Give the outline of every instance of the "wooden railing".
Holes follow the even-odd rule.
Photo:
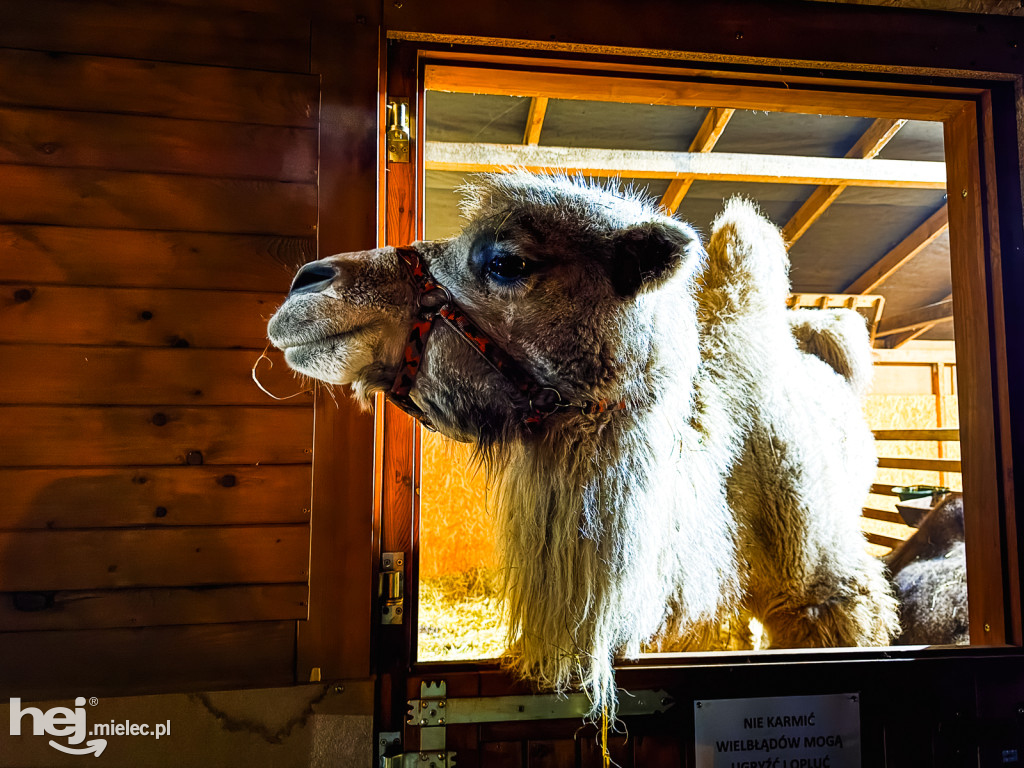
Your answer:
[[[881,469],[891,469],[947,472],[958,473],[962,470],[960,459],[899,457],[879,457],[877,466]],[[929,428],[925,429],[903,429],[873,430],[875,441],[916,441],[959,442],[959,430],[955,428]],[[898,512],[870,507],[863,507],[861,516],[874,520],[903,525],[904,521]],[[866,530],[865,535],[869,542],[894,549],[906,539]],[[876,483],[871,486],[870,493],[875,495],[898,496],[894,488],[900,487],[889,484]]]

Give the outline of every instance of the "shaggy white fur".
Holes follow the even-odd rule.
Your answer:
[[[763,623],[774,646],[867,645],[886,643],[896,631],[895,607],[880,563],[866,554],[859,526],[860,508],[871,481],[875,464],[873,439],[863,419],[856,390],[817,357],[802,352],[794,342],[783,306],[788,289],[786,254],[779,232],[749,205],[733,200],[715,223],[709,247],[710,258],[700,297],[706,366],[710,387],[697,380],[696,391],[727,401],[730,414],[743,420],[736,462],[724,479],[730,504],[739,523],[741,551],[747,571],[745,604]],[[845,345],[831,347],[830,363],[869,356],[866,331],[859,320],[844,326]],[[857,329],[861,338],[859,355],[850,352],[849,337]]]
[[[856,312],[843,309],[836,310],[795,309],[789,312],[788,317],[792,334],[801,350],[818,357],[826,362],[849,382],[858,396],[866,394],[873,375],[873,361],[869,344],[864,343],[865,327],[862,317]]]
[[[663,648],[702,647],[723,619],[745,612],[759,618],[775,647],[887,644],[897,629],[895,605],[881,564],[866,554],[858,516],[875,468],[873,443],[857,401],[871,371],[866,329],[853,312],[793,316],[786,309],[788,259],[779,233],[748,201],[732,200],[714,225],[706,255],[692,228],[659,212],[654,203],[574,180],[515,173],[483,177],[467,190],[467,229],[453,240],[414,244],[430,270],[475,321],[542,384],[558,391],[565,402],[626,399],[628,411],[593,415],[566,409],[547,419],[538,434],[522,429],[515,389],[445,328],[434,331],[411,396],[444,434],[478,444],[499,488],[500,539],[509,617],[510,666],[555,691],[580,684],[596,707],[615,710],[614,659],[652,645]],[[386,248],[317,262],[339,275],[326,289],[295,291],[269,324],[270,337],[299,371],[335,383],[351,383],[363,395],[389,387],[414,313],[395,251]]]

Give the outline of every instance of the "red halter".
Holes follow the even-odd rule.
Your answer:
[[[416,250],[410,247],[397,247],[396,251],[409,272],[409,277],[414,289],[419,314],[413,324],[403,355],[403,360],[387,398],[405,412],[433,431],[434,426],[426,415],[409,396],[418,374],[427,340],[438,319],[442,320],[462,338],[493,369],[507,379],[522,397],[523,403],[520,407],[523,424],[529,429],[535,429],[545,417],[560,409],[576,408],[586,415],[627,409],[625,401],[611,402],[603,400],[566,403],[557,390],[539,383],[476,325],[466,313],[455,304],[449,292],[432,277]]]

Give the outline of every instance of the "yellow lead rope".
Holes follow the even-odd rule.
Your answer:
[[[608,717],[608,710],[606,705],[602,707],[601,747],[602,753],[602,764],[603,768],[610,768],[611,763],[610,756],[608,749],[608,732],[609,728]]]

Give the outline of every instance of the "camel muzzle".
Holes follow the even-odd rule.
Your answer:
[[[338,268],[319,260],[303,265],[296,274],[289,289],[288,297],[304,293],[311,293],[325,291],[334,281],[338,275]]]

